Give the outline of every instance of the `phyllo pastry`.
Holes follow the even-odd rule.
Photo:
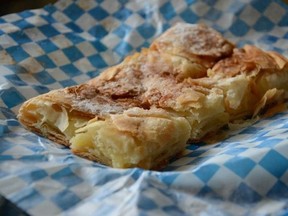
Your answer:
[[[140,167],[146,169],[158,169],[166,165],[169,160],[182,152],[190,141],[201,141],[204,137],[211,136],[232,122],[242,120],[254,118],[264,110],[278,104],[284,104],[288,90],[288,64],[286,58],[275,52],[266,52],[254,46],[247,45],[242,48],[237,48],[231,43],[214,30],[204,25],[179,23],[169,29],[153,42],[150,47],[127,57],[122,63],[109,68],[98,76],[82,84],[62,89],[54,90],[26,101],[19,110],[18,119],[29,130],[70,148],[73,153],[109,166],[120,168]]]

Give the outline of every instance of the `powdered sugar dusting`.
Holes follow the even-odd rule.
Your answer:
[[[166,32],[156,40],[154,44],[162,51],[181,51],[192,54],[197,55],[209,56],[214,57],[219,57],[223,55],[227,55],[227,53],[231,53],[232,49],[233,49],[233,45],[223,38],[220,33],[219,33],[213,29],[201,24],[199,25],[183,23],[178,23],[173,27]]]
[[[94,102],[90,100],[85,99],[80,101],[76,100],[74,102],[74,107],[84,112],[92,113],[96,115],[97,114],[103,115],[104,114],[119,113],[124,111],[123,107],[106,103],[100,103]]]

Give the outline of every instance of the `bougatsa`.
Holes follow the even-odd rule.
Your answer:
[[[71,148],[73,153],[109,166],[121,168],[138,167],[146,169],[158,169],[166,165],[170,159],[183,151],[189,140],[198,141],[218,131],[229,123],[241,120],[255,118],[262,110],[284,102],[287,98],[288,86],[288,62],[285,57],[275,52],[265,51],[251,45],[247,45],[242,48],[237,48],[216,31],[204,25],[180,23],[169,29],[153,42],[150,47],[127,57],[122,63],[109,68],[98,76],[82,84],[52,91],[26,101],[19,110],[18,118],[25,128]]]

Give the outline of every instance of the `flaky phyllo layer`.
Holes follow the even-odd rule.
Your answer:
[[[288,86],[288,66],[287,59],[275,52],[266,52],[254,46],[247,45],[240,49],[225,39],[217,32],[203,25],[177,24],[155,40],[149,48],[126,58],[122,63],[108,69],[93,79],[83,84],[63,89],[55,90],[31,99],[24,103],[19,112],[19,121],[28,129],[52,140],[70,147],[75,154],[88,158],[113,167],[139,167],[148,169],[161,167],[166,164],[169,159],[184,150],[188,140],[200,140],[232,122],[252,118],[258,115],[263,109],[282,103],[287,98]]]

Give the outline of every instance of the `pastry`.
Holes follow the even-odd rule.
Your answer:
[[[249,44],[241,48],[237,48],[216,31],[202,24],[193,24],[179,23],[166,31],[152,43],[150,47],[125,58],[123,62],[106,70],[96,77],[83,84],[52,91],[28,100],[21,107],[18,114],[18,118],[22,125],[29,130],[70,148],[72,152],[82,157],[99,162],[106,165],[118,168],[140,167],[146,169],[158,169],[166,165],[171,158],[176,156],[184,150],[188,141],[199,141],[235,121],[254,118],[266,108],[279,104],[283,104],[287,98],[288,86],[288,62],[286,58],[275,52],[267,52]]]

